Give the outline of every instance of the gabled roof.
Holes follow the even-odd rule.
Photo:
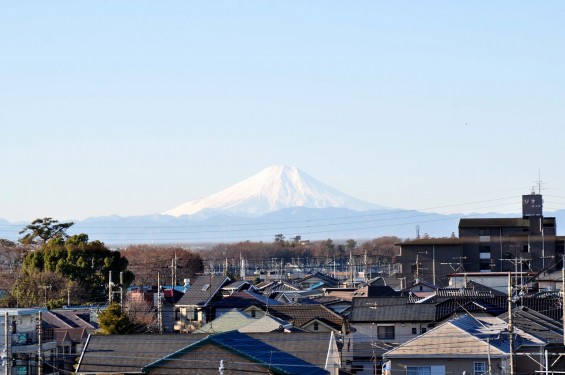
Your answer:
[[[61,346],[64,340],[68,340],[75,343],[84,341],[88,336],[87,330],[83,328],[55,328],[53,331],[58,345]]]
[[[223,286],[230,282],[230,278],[222,275],[201,275],[194,280],[189,289],[177,303],[180,306],[198,306],[202,307],[207,306]]]
[[[43,312],[42,317],[43,320],[52,326],[58,328],[83,328],[91,331],[98,328],[98,324],[94,322],[90,321],[90,311],[82,309],[57,309]]]
[[[289,374],[324,375],[328,374],[328,372],[319,367],[293,356],[286,352],[278,350],[274,347],[262,341],[236,331],[223,333],[209,336],[184,348],[177,352],[144,367],[144,371],[157,367],[166,366],[170,361],[184,352],[194,350],[206,344],[211,344],[216,345],[266,367],[272,374]]]
[[[236,330],[249,324],[256,320],[242,313],[235,309],[233,309],[211,321],[194,331],[194,333],[218,333]]]
[[[449,323],[482,340],[489,339],[490,345],[506,353],[510,353],[510,342],[508,332],[508,324],[500,318],[492,317],[475,317],[468,315],[464,315],[449,322]],[[544,346],[545,343],[539,339],[519,329],[514,328],[514,349],[524,346]]]
[[[378,298],[354,298],[349,319],[351,323],[358,322],[388,322],[392,323],[401,322],[431,322],[435,320],[436,308],[434,304],[426,304],[408,303],[408,297],[380,297]]]
[[[282,305],[270,307],[268,312],[272,315],[293,324],[296,327],[302,327],[314,318],[323,319],[331,326],[335,329],[341,330],[344,320],[341,316],[325,306],[318,304],[310,304],[308,305]]]
[[[513,325],[528,333],[533,335],[543,340],[548,343],[559,344],[563,344],[563,326],[561,321],[557,321],[547,316],[525,307],[519,307],[512,310],[512,317]],[[505,321],[508,321],[508,313],[506,312],[497,317]]]
[[[485,311],[493,315],[498,315],[507,309],[507,297],[503,296],[499,296],[497,297],[488,297],[484,298],[474,297],[466,297],[436,298],[435,302],[436,310],[436,321],[440,321],[450,317],[454,312],[464,310],[465,306],[473,309],[477,308],[481,308]],[[473,303],[472,307],[469,303]]]
[[[252,285],[251,283],[245,280],[236,280],[238,281],[234,281],[222,287],[222,289],[229,290],[233,290],[240,291],[243,287]]]
[[[268,295],[275,292],[282,291],[297,291],[301,290],[299,287],[291,283],[284,281],[280,281],[276,280],[274,281],[270,281],[261,283],[256,285],[257,290],[262,292],[263,294]]]
[[[81,356],[76,372],[83,374],[95,374],[140,373],[154,369],[159,373],[185,374],[194,368],[195,355],[201,364],[208,365],[206,373],[218,373],[219,361],[209,356],[202,355],[197,348],[207,345],[214,345],[246,358],[266,368],[270,365],[274,374],[328,374],[323,370],[330,340],[330,334],[314,333],[294,333],[246,334],[234,332],[212,335],[191,333],[186,335],[171,334],[157,335],[90,335]],[[194,351],[192,358],[185,357]],[[242,360],[242,366],[247,365]]]
[[[318,272],[315,273],[307,276],[299,280],[296,282],[300,284],[313,278],[317,278],[329,285],[337,285],[339,282],[339,280],[329,275]]]
[[[472,357],[487,358],[487,356],[495,357],[506,357],[509,353],[509,338],[506,322],[494,317],[473,317],[469,315],[464,315],[460,317],[445,323],[415,338],[384,354],[386,358],[403,357],[435,358],[444,357],[456,358],[461,357]],[[519,330],[515,330],[515,349],[523,345],[532,346],[544,346],[542,341]]]
[[[283,320],[270,315],[266,315],[258,319],[253,319],[253,322],[245,326],[238,329],[239,332],[246,333],[252,333],[271,332],[278,331],[282,328],[290,328],[291,324]]]
[[[281,304],[281,302],[264,296],[260,294],[246,290],[235,293],[230,296],[226,297],[221,300],[214,303],[215,308],[237,308],[244,309],[248,307],[253,305],[260,306],[268,306],[277,305]]]

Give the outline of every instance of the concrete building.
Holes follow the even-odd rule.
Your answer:
[[[0,337],[0,345],[2,348],[2,360],[4,367],[4,373],[16,375],[37,373],[39,364],[38,357],[41,359],[43,374],[51,374],[56,372],[54,364],[57,363],[57,343],[54,338],[53,330],[45,329],[41,317],[41,313],[47,310],[30,308],[26,309],[14,308],[7,308],[5,309],[0,309],[0,325],[3,329],[3,333]]]
[[[542,196],[537,194],[522,196],[522,218],[461,218],[458,227],[459,237],[417,239],[398,244],[401,254],[394,260],[400,271],[397,276],[406,282],[405,287],[412,284],[417,280],[424,280],[442,287],[448,286],[448,274],[471,272],[538,272],[562,262],[565,244],[565,237],[556,235],[556,219],[551,217],[543,217],[542,208]]]

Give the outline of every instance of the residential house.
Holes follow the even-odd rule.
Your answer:
[[[545,350],[548,354],[549,365],[548,369],[548,373],[565,373],[565,360],[562,355],[564,342],[563,327],[562,321],[553,319],[545,315],[526,307],[521,306],[512,310],[512,325],[517,328],[540,339],[545,342]],[[506,312],[498,316],[501,319],[508,322],[508,313]]]
[[[309,332],[318,333],[322,333],[333,332],[341,336],[348,332],[348,326],[346,320],[340,315],[325,306],[318,304],[304,304],[302,305],[284,305],[270,306],[268,313],[273,316],[281,319],[290,323],[295,327]]]
[[[193,331],[194,334],[201,333],[211,333],[209,334],[226,332],[236,330],[243,327],[248,325],[257,320],[241,312],[236,309],[232,309],[231,311],[224,313],[213,320]]]
[[[222,295],[225,297],[233,295],[235,293],[246,290],[251,290],[253,291],[257,289],[253,286],[253,284],[248,281],[244,280],[239,280],[230,283],[223,287],[222,286],[221,292],[222,290]]]
[[[307,276],[301,279],[297,280],[297,284],[303,289],[312,289],[331,288],[339,286],[339,280],[329,275],[318,272]]]
[[[221,288],[231,282],[230,278],[226,276],[209,274],[211,275],[203,275],[196,278],[175,306],[175,317],[174,332],[187,333],[215,318],[215,311],[213,308],[213,302],[220,300],[222,297]]]
[[[376,298],[353,298],[352,307],[349,322],[355,329],[353,336],[353,342],[379,340],[397,343],[401,343],[411,339],[418,335],[424,333],[436,323],[436,308],[435,304],[421,303],[410,303],[408,297],[380,297]]]
[[[286,334],[282,333],[262,334],[246,334],[235,331],[216,334],[162,335],[132,335],[90,336],[77,367],[76,373],[85,375],[90,374],[184,374],[191,373],[204,375],[221,373],[232,374],[266,373],[277,374],[302,374],[309,375],[336,374],[340,366],[339,350],[334,336],[328,333],[323,341],[318,334]]]
[[[537,361],[541,358],[533,358],[525,354],[536,353],[543,353],[544,342],[541,340],[518,329],[513,330],[513,340],[511,341],[507,323],[497,317],[474,317],[470,315],[464,315],[440,325],[424,334],[402,344],[384,354],[385,364],[384,375],[399,374],[421,375],[472,374],[494,373],[504,375],[510,374],[510,345],[513,341],[513,363],[515,372],[532,374],[541,369]]]
[[[218,301],[213,302],[213,306],[218,316],[227,312],[235,308],[245,313],[254,318],[259,318],[264,315],[269,306],[273,306],[283,304],[278,301],[248,290],[244,290],[233,294]]]
[[[98,328],[98,324],[91,320],[92,308],[68,308],[66,309],[56,309],[42,312],[42,319],[46,328],[53,332],[54,338],[57,343],[57,362],[56,367],[66,371],[73,371],[74,359],[79,356],[89,334],[95,332]]]

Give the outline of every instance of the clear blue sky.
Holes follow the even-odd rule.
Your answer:
[[[12,221],[48,216],[63,220],[114,214],[125,216],[163,212],[193,198],[217,192],[273,164],[294,165],[322,181],[357,198],[392,207],[421,209],[452,205],[451,211],[479,210],[520,211],[520,195],[528,192],[541,171],[547,210],[565,208],[565,2],[561,1],[172,1],[3,1],[0,5],[0,102],[1,148],[0,217]]]

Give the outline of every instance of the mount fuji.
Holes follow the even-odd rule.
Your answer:
[[[202,244],[247,241],[272,241],[276,234],[282,234],[287,238],[298,236],[308,240],[320,240],[331,238],[336,240],[352,238],[358,240],[369,239],[381,236],[415,237],[415,227],[432,236],[447,236],[456,231],[460,216],[390,208],[356,199],[317,180],[294,166],[272,166],[226,189],[199,199],[192,200],[159,214],[123,217],[119,216],[93,217],[78,222],[69,230],[69,234],[87,233],[91,238],[115,246],[137,243]],[[6,239],[16,240],[19,234],[15,230]]]
[[[164,215],[178,216],[189,215],[209,216],[220,214],[249,217],[256,217],[285,209],[300,207],[320,209],[331,208],[340,208],[358,211],[362,211],[386,209],[385,207],[360,200],[347,195],[319,181],[293,166],[270,166],[256,174],[226,189],[203,198],[189,201],[181,205],[164,212]]]

